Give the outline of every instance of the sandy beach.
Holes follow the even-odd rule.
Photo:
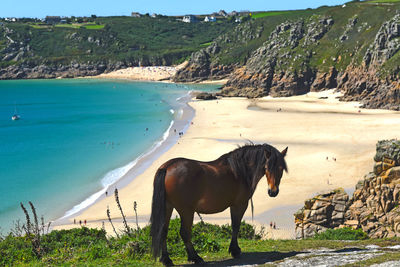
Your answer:
[[[122,206],[131,226],[135,226],[134,219],[133,202],[137,200],[139,221],[141,225],[147,224],[150,216],[153,178],[157,168],[167,160],[177,157],[185,157],[203,161],[212,160],[246,143],[250,140],[255,143],[268,143],[281,150],[288,146],[287,161],[289,172],[284,174],[281,184],[279,195],[275,198],[268,197],[266,178],[261,179],[253,198],[255,214],[254,223],[258,226],[265,225],[269,238],[294,238],[293,213],[304,204],[304,200],[318,193],[340,187],[351,191],[359,179],[372,170],[376,141],[383,139],[399,138],[400,128],[400,112],[381,110],[372,110],[360,109],[358,103],[350,102],[339,102],[337,98],[338,94],[330,91],[286,98],[265,98],[253,100],[242,98],[226,98],[209,101],[192,100],[189,104],[195,111],[195,115],[190,126],[181,138],[176,138],[177,142],[155,160],[150,162],[140,175],[133,177],[135,172],[128,172],[125,178],[129,183],[119,189],[119,196]],[[109,193],[90,207],[68,219],[55,222],[54,229],[79,227],[78,223],[74,225],[73,220],[86,222],[89,227],[101,227],[103,222],[108,233],[112,232],[106,216],[106,208],[110,208],[112,218],[118,228],[122,229],[120,214],[115,202],[111,187]],[[222,213],[202,216],[207,223],[230,223],[229,209]],[[251,212],[249,207],[244,218],[247,222],[251,222]],[[277,230],[268,229],[271,221],[276,222]]]
[[[183,68],[187,65],[187,60],[181,64],[176,66],[155,66],[135,67],[131,67],[114,71],[108,73],[104,73],[96,76],[83,77],[86,78],[91,78],[120,79],[134,80],[147,81],[166,81],[175,75],[177,71]]]

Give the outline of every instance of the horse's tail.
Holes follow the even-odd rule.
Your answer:
[[[166,169],[162,168],[163,169],[158,169],[155,175],[154,184],[153,196],[152,201],[152,207],[150,220],[151,226],[150,234],[152,239],[152,253],[154,258],[158,258],[160,256],[162,245],[162,239],[165,234],[163,232],[165,224],[166,218],[166,200],[165,181]]]

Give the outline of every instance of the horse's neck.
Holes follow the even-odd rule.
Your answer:
[[[253,177],[252,181],[251,190],[251,195],[253,195],[254,191],[255,191],[257,186],[260,181],[264,176],[264,174],[263,174],[258,177]]]

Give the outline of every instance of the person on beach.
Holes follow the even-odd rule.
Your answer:
[[[76,219],[74,219],[74,224],[76,224]]]
[[[82,223],[82,221],[80,219],[79,222],[80,226]]]

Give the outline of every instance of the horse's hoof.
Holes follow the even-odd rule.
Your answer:
[[[241,257],[241,249],[239,248],[236,250],[231,250],[230,252],[233,258],[237,259]]]
[[[196,264],[200,265],[205,264],[204,260],[199,256],[198,255],[194,257],[188,259],[188,261],[194,262]]]
[[[160,261],[164,266],[174,266],[173,261],[168,257],[164,258],[161,258]]]

